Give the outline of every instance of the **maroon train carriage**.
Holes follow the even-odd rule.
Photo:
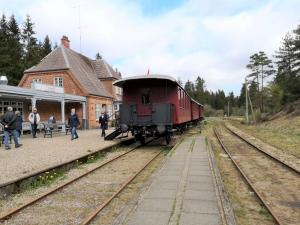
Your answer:
[[[170,140],[173,129],[182,130],[189,122],[197,122],[203,118],[203,106],[199,103],[191,98],[173,77],[162,75],[145,75],[141,76],[137,76],[121,79],[114,82],[114,85],[123,88],[123,102],[120,108],[120,129],[122,132],[131,131],[134,136],[143,143],[147,136],[165,136],[168,144]]]

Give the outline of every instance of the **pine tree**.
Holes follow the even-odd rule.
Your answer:
[[[26,20],[24,24],[22,35],[22,37],[24,48],[24,66],[26,70],[39,62],[41,58],[41,46],[37,41],[37,40],[34,35],[35,35],[35,31],[33,29],[34,24],[33,23],[29,15],[27,15]]]
[[[98,60],[102,59],[102,57],[98,51],[95,58]]]
[[[260,53],[255,53],[254,55],[250,56],[250,61],[248,65],[247,64],[247,68],[251,70],[252,73],[247,76],[250,77],[255,77],[256,80],[258,85],[257,87],[258,92],[260,92],[260,109],[262,113],[264,110],[264,79],[269,76],[273,74],[275,72],[273,68],[272,62],[263,51],[258,52]],[[259,88],[260,85],[260,90]]]
[[[238,98],[238,99],[237,103],[238,107],[243,107],[241,106],[245,105],[246,91],[246,87],[245,83],[244,83],[241,89],[240,94]]]
[[[13,14],[8,22],[8,28],[9,34],[8,43],[10,60],[9,73],[9,83],[13,85],[17,85],[22,77],[23,73],[22,54],[23,56],[22,46],[20,42],[21,36],[20,30],[14,16]]]
[[[296,61],[295,45],[293,37],[289,33],[288,32],[285,37],[283,39],[281,45],[275,55],[277,67],[277,72],[274,81],[283,91],[283,101],[284,103],[289,102],[295,100],[294,94],[296,94],[297,90],[300,87],[297,87],[296,76],[296,71],[295,67]]]
[[[195,85],[195,91],[194,96],[196,100],[200,102],[203,101],[204,97],[205,88],[205,83],[204,79],[199,76],[196,79],[195,83],[194,87]]]
[[[293,71],[295,71],[297,75],[298,79],[300,76],[300,25],[298,25],[297,30],[296,28],[293,32],[295,36],[293,43],[294,45],[295,59]]]
[[[42,58],[46,56],[52,51],[51,42],[48,35],[47,34],[42,45],[42,51],[41,56]]]
[[[11,79],[9,75],[10,58],[9,51],[8,41],[9,39],[9,32],[6,17],[3,13],[0,22],[0,74],[2,75],[6,75],[10,81]]]
[[[194,89],[194,84],[190,81],[188,80],[185,84],[184,88],[187,93],[193,98],[194,97],[195,87]]]

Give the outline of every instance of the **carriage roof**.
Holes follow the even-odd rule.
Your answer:
[[[201,106],[204,106],[198,102],[191,97],[178,82],[174,77],[167,75],[152,74],[150,75],[141,75],[129,77],[117,80],[114,83],[113,81],[113,85],[123,88],[124,84],[132,81],[141,80],[165,80],[169,81],[182,88],[191,99],[192,101]]]

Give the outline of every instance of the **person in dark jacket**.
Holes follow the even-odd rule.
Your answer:
[[[109,117],[107,113],[105,112],[106,111],[102,112],[99,118],[99,121],[102,132],[101,136],[104,137],[105,137],[105,130],[109,129],[108,128],[108,121]]]
[[[79,138],[77,132],[77,128],[80,124],[80,123],[79,119],[76,113],[75,112],[75,108],[72,108],[71,111],[71,113],[69,117],[68,123],[70,127],[71,131],[71,140],[73,140]]]
[[[23,119],[21,115],[20,111],[16,111],[15,113],[16,117],[16,129],[18,136],[18,141],[21,135],[22,129],[22,127]]]
[[[9,137],[12,133],[15,144],[15,147],[18,148],[22,146],[18,141],[18,137],[16,129],[16,120],[17,118],[14,112],[13,111],[12,107],[8,107],[7,110],[8,110],[4,115],[1,122],[4,126],[4,139],[5,149],[7,150],[11,149],[10,145],[9,144]]]

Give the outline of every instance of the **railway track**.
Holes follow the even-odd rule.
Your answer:
[[[243,138],[239,137],[228,130],[223,128],[217,130],[214,127],[214,132],[220,144],[238,170],[263,204],[268,210],[278,225],[293,225],[300,224],[300,176],[299,171],[283,162],[279,159],[266,153],[263,149],[258,148]]]
[[[0,215],[0,221],[6,224],[79,224],[85,225],[88,224],[130,183],[154,160],[158,157],[162,150],[146,151],[144,146],[136,145],[125,152],[71,180],[66,183],[55,188],[18,207]],[[129,165],[134,168],[128,169]]]
[[[250,141],[243,137],[235,131],[230,128],[226,125],[224,125],[226,129],[232,133],[234,135],[251,146],[259,151],[260,151],[267,156],[273,159],[279,163],[284,164],[282,165],[290,168],[288,169],[290,169],[299,174],[300,174],[300,173],[299,169],[298,169],[292,165],[288,164],[290,163],[285,162],[277,157],[273,155],[272,155],[260,147],[254,144]],[[296,155],[295,157],[297,157]]]
[[[84,163],[88,161],[90,157],[92,157],[98,154],[109,152],[112,148],[119,146],[123,144],[131,143],[133,142],[133,138],[131,138],[123,141],[114,145],[106,147],[106,148],[93,152],[87,154],[70,160],[62,163],[57,164],[39,171],[34,172],[10,181],[4,183],[0,183],[0,197],[20,192],[22,190],[27,188],[25,187],[30,187],[31,184],[40,176],[52,170],[58,170],[67,171],[73,168],[78,166],[78,163]]]

